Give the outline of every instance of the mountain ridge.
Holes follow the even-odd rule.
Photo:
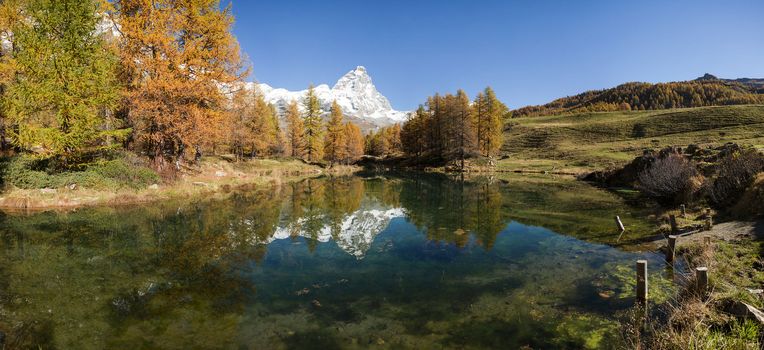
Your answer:
[[[694,80],[662,83],[628,82],[611,88],[598,90],[590,90],[576,95],[559,98],[546,104],[527,106],[515,110],[511,112],[512,117],[553,115],[584,112],[603,112],[623,110],[660,110],[664,109],[732,105],[756,104],[764,103],[764,79],[751,78],[721,79],[711,74],[708,73]]]
[[[363,130],[372,130],[398,123],[404,122],[408,119],[409,111],[400,111],[393,109],[388,99],[377,90],[368,72],[364,66],[359,66],[343,75],[331,88],[326,84],[320,84],[313,88],[319,100],[323,114],[327,116],[331,109],[331,105],[335,100],[340,105],[347,120],[357,123]],[[275,88],[265,83],[250,82],[245,84],[245,89],[255,89],[261,93],[266,101],[274,105],[282,117],[289,103],[296,101],[301,109],[307,90],[293,91],[281,88]]]

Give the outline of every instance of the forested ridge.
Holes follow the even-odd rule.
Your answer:
[[[728,105],[739,105],[764,103],[764,91],[761,80],[751,79],[723,80],[708,74],[703,77],[692,81],[661,83],[656,84],[636,82],[626,83],[610,89],[588,91],[577,95],[557,99],[547,104],[535,106],[526,106],[513,111],[512,117],[555,115],[569,113],[619,111],[640,110],[653,110]]]

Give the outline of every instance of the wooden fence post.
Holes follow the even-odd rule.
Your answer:
[[[625,230],[625,228],[619,216],[616,216],[615,219],[615,223],[616,221],[617,228],[620,232],[624,232]]]
[[[671,228],[671,232],[673,233],[677,233],[678,231],[678,226],[676,218],[676,216],[672,214],[669,217]]]
[[[708,267],[697,267],[696,269],[697,291],[701,297],[705,297],[708,291]]]
[[[666,255],[666,261],[669,262],[673,262],[675,257],[675,252],[677,237],[676,235],[669,235],[668,238],[668,245]]]
[[[681,214],[681,216],[682,218],[686,218],[686,206],[685,204],[681,204],[680,208]]]
[[[647,266],[647,260],[637,260],[637,302],[644,305],[647,301],[648,295]]]

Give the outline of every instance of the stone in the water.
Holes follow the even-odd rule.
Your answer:
[[[322,307],[321,303],[317,300],[315,300],[315,299],[311,301],[312,306],[316,308],[320,308]]]
[[[304,289],[297,291],[296,294],[298,296],[300,296],[308,294],[311,291],[307,288],[304,288]]]

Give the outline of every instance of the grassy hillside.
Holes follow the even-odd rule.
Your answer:
[[[671,145],[684,146],[691,144],[722,144],[728,142],[754,145],[764,149],[764,105],[709,107],[652,111],[601,112],[552,116],[513,118],[509,120],[505,134],[505,144],[501,153],[510,157],[499,161],[499,167],[507,170],[532,170],[580,172],[623,165],[648,148],[655,149]]]

